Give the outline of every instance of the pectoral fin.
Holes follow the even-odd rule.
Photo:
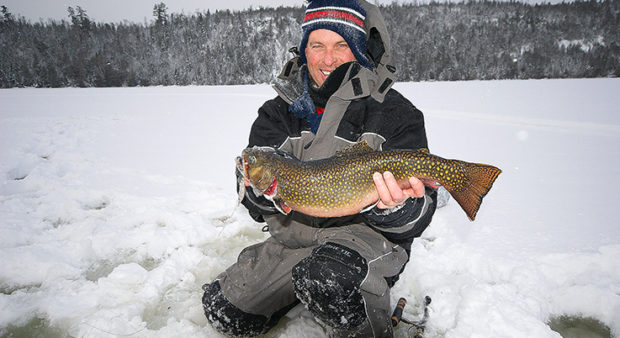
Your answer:
[[[287,215],[290,213],[292,209],[287,205],[286,204],[283,200],[279,199],[273,201],[275,206],[277,210],[281,212],[282,214]]]

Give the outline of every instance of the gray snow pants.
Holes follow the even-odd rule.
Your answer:
[[[271,237],[264,242],[245,248],[238,257],[238,261],[217,277],[215,281],[204,286],[203,304],[206,316],[215,328],[226,334],[238,336],[254,336],[264,333],[277,324],[278,320],[301,300],[315,317],[332,329],[331,336],[392,337],[390,295],[386,279],[399,275],[408,259],[405,249],[388,241],[381,235],[362,223],[330,228],[315,228],[296,221],[294,216],[274,215],[265,217],[270,227]]]

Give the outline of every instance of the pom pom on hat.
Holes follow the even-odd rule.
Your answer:
[[[317,29],[327,29],[337,33],[345,39],[356,59],[361,65],[372,70],[372,66],[367,56],[366,35],[364,24],[366,12],[362,6],[355,0],[314,0],[309,3],[305,13],[304,21],[302,25],[302,39],[300,45],[300,56],[303,63],[307,62],[305,55],[305,50],[310,33]]]

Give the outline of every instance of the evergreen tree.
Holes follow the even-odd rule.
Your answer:
[[[92,23],[87,14],[85,10],[78,6],[74,9],[70,6],[67,8],[73,27],[77,28],[85,32],[87,32],[91,30]]]
[[[8,9],[5,5],[1,5],[0,7],[0,11],[2,15],[1,17],[0,15],[0,24],[10,24],[14,23],[14,16],[10,13]]]
[[[160,2],[162,3],[155,4],[153,8],[153,15],[155,18],[155,25],[159,26],[163,26],[167,24],[168,22],[168,18],[167,11],[168,9],[164,2]]]

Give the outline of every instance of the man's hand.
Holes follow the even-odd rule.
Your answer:
[[[411,176],[408,181],[408,186],[401,188],[392,173],[387,171],[382,174],[377,172],[373,173],[373,180],[377,190],[380,199],[377,205],[378,209],[391,209],[402,204],[410,197],[420,197],[424,196],[425,190],[424,185],[421,180]]]

